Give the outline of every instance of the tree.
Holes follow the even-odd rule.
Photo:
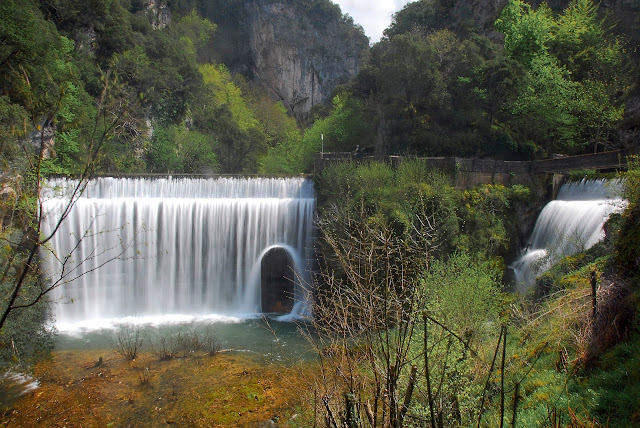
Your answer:
[[[85,91],[76,66],[73,42],[59,34],[51,22],[45,20],[33,1],[18,3],[11,0],[0,3],[1,98],[0,119],[3,125],[2,142],[3,171],[0,238],[2,257],[0,265],[0,287],[2,291],[2,300],[0,308],[0,339],[3,357],[23,358],[37,352],[40,347],[36,342],[41,339],[45,344],[49,335],[45,324],[48,312],[44,297],[53,289],[66,281],[69,277],[59,277],[51,283],[41,281],[38,259],[39,255],[47,251],[47,244],[57,227],[47,236],[42,234],[43,209],[42,202],[46,173],[53,171],[67,173],[79,171],[81,178],[73,190],[68,203],[61,211],[59,222],[63,221],[82,191],[92,171],[100,149],[126,114],[127,99],[122,97],[118,86],[114,86],[109,72],[103,75],[103,89],[95,108],[92,100]],[[80,159],[84,159],[83,168],[77,168]],[[57,148],[60,155],[53,159]]]
[[[206,88],[199,96],[192,110],[194,126],[202,133],[209,134],[217,142],[215,149],[221,172],[226,173],[251,173],[258,170],[258,157],[267,150],[267,141],[262,124],[258,119],[243,95],[242,89],[235,84],[231,74],[224,65],[205,64],[199,68]]]
[[[0,331],[4,326],[10,314],[18,310],[28,308],[37,304],[52,290],[68,281],[73,274],[63,269],[59,277],[55,278],[50,282],[41,282],[38,278],[39,273],[38,256],[48,251],[47,244],[56,233],[83,192],[91,175],[96,157],[124,113],[124,110],[114,110],[113,108],[122,106],[110,104],[109,75],[105,79],[105,88],[98,105],[98,113],[93,134],[89,136],[88,150],[83,171],[72,186],[65,202],[56,213],[46,212],[43,208],[43,198],[51,193],[45,191],[46,186],[42,168],[45,159],[43,149],[33,158],[28,184],[20,198],[25,200],[20,208],[14,205],[13,209],[27,210],[27,224],[23,225],[29,231],[22,238],[22,242],[6,241],[10,245],[15,246],[15,255],[4,263],[2,281],[10,283],[10,294],[6,300],[0,316]],[[49,233],[43,234],[43,222],[46,215],[58,215],[55,225]],[[54,255],[63,265],[70,255]],[[45,135],[44,127],[39,133],[41,144],[44,144]]]
[[[386,224],[350,216],[342,206],[335,205],[323,213],[320,224],[321,235],[332,251],[328,256],[333,260],[322,268],[322,286],[317,293],[311,339],[319,355],[320,373],[314,386],[314,397],[320,397],[326,426],[406,426],[408,419],[442,425],[443,421],[456,425],[468,426],[476,420],[479,409],[478,400],[488,364],[486,350],[483,345],[496,338],[496,329],[491,327],[499,312],[498,270],[463,253],[452,254],[447,261],[436,261],[433,256],[437,247],[436,217],[426,209],[411,233],[399,234]]]
[[[416,379],[416,366],[411,365],[413,340],[418,328],[416,312],[424,306],[426,294],[416,281],[416,269],[425,268],[430,250],[428,240],[413,241],[396,236],[384,225],[363,223],[349,216],[339,206],[334,206],[330,213],[326,212],[320,227],[323,235],[344,275],[337,275],[327,268],[322,279],[328,284],[318,292],[314,313],[314,326],[319,337],[315,342],[322,362],[321,367],[323,382],[318,385],[318,395],[322,397],[327,425],[336,427],[338,423],[353,427],[360,425],[356,421],[366,416],[371,426],[401,426],[411,401]],[[332,233],[336,226],[341,230],[340,234]]]
[[[573,0],[563,12],[556,17],[545,3],[535,9],[520,0],[510,0],[496,23],[496,29],[505,33],[505,46],[510,56],[524,66],[528,74],[519,97],[510,102],[509,108],[515,117],[515,130],[523,140],[533,141],[546,152],[581,153],[589,148],[610,147],[614,129],[622,119],[623,107],[619,98],[625,86],[623,72],[623,50],[621,42],[611,34],[597,15],[597,5],[591,0]],[[535,121],[529,120],[533,114]]]
[[[211,136],[195,131],[189,131],[184,125],[178,126],[174,125],[169,127],[157,129],[151,141],[151,148],[148,154],[148,167],[152,172],[169,173],[193,173],[198,174],[216,172],[218,168],[216,155],[213,150],[217,143]]]

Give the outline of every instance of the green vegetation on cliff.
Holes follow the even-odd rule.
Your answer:
[[[282,102],[272,101],[265,87],[255,81],[248,29],[239,24],[248,19],[249,8],[242,2],[171,1],[168,9],[138,0],[97,0],[88,4],[69,0],[3,2],[2,33],[2,151],[7,161],[16,163],[22,152],[17,146],[40,125],[50,135],[47,170],[56,173],[77,173],[107,74],[114,79],[110,86],[117,101],[111,114],[121,114],[123,119],[104,148],[95,169],[100,172],[261,173],[310,173],[313,158],[324,142],[325,151],[352,151],[357,144],[377,154],[446,155],[528,159],[556,153],[581,153],[623,147],[619,128],[634,121],[623,117],[637,73],[629,42],[613,32],[609,21],[599,17],[597,4],[590,0],[574,0],[558,14],[543,4],[536,8],[520,0],[510,0],[495,22],[495,32],[476,27],[466,12],[451,2],[424,0],[411,3],[397,13],[383,40],[365,52],[358,76],[336,90],[332,104],[315,107],[313,123],[296,124]],[[319,27],[332,22],[355,40],[363,37],[361,30],[329,0],[310,0],[289,5]]]
[[[3,127],[1,146],[5,168],[16,167],[23,153],[19,147],[40,128],[46,127],[46,172],[62,174],[78,173],[82,168],[81,158],[86,154],[97,103],[108,80],[114,103],[108,114],[120,119],[94,165],[95,172],[110,173],[131,172],[198,173],[256,173],[260,168],[268,172],[301,172],[305,167],[304,160],[272,169],[259,166],[273,164],[269,159],[261,160],[270,148],[281,146],[296,148],[302,140],[301,128],[279,102],[273,101],[262,86],[253,81],[250,73],[238,74],[240,60],[250,69],[251,60],[242,54],[250,45],[229,35],[227,23],[236,28],[243,15],[238,2],[211,8],[216,2],[171,2],[169,10],[162,4],[124,0],[97,0],[93,2],[29,0],[25,2],[3,1],[1,56],[3,77],[0,116]],[[296,3],[296,8],[313,17],[315,23],[337,22],[355,37],[362,36],[351,20],[342,16],[339,7],[326,0]],[[238,59],[228,55],[228,48],[237,43],[245,45]],[[196,11],[222,22],[223,30]]]

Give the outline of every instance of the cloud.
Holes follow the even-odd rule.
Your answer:
[[[409,0],[334,0],[334,2],[340,5],[342,12],[350,15],[354,20],[356,24],[360,24],[365,29],[365,33],[370,37],[372,43],[379,41],[384,30],[390,25],[393,14],[402,9],[405,4],[409,3]]]

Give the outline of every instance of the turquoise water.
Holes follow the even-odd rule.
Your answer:
[[[264,316],[249,318],[239,318],[213,315],[200,317],[176,315],[152,318],[127,318],[104,320],[94,320],[83,324],[59,325],[56,343],[56,350],[116,350],[119,336],[127,335],[129,337],[136,333],[142,342],[142,351],[152,351],[159,349],[163,338],[170,344],[179,335],[195,335],[202,339],[214,336],[220,349],[252,354],[270,361],[280,361],[284,363],[291,363],[301,360],[308,360],[314,357],[311,345],[301,332],[306,330],[306,325],[300,321],[282,321],[276,316]]]

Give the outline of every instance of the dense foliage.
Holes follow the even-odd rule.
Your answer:
[[[229,35],[196,11],[221,21],[240,20],[237,2],[209,10],[214,3],[172,2],[173,15],[170,21],[162,20],[160,6],[152,10],[145,2],[124,0],[83,2],[68,0],[42,1],[30,0],[24,3],[2,2],[2,98],[0,111],[3,130],[1,145],[4,161],[13,164],[21,161],[20,142],[40,125],[51,135],[51,153],[46,153],[46,171],[62,174],[77,173],[81,168],[80,160],[87,149],[88,136],[95,120],[95,104],[103,89],[106,74],[114,78],[111,87],[118,93],[119,111],[109,112],[116,116],[126,111],[95,166],[96,172],[255,173],[260,168],[266,172],[299,172],[305,167],[301,160],[290,166],[267,168],[271,160],[260,160],[270,147],[296,147],[303,140],[299,126],[279,102],[272,101],[261,87],[230,70],[242,70],[234,61],[250,62],[247,58],[233,59],[224,51]],[[316,1],[297,5],[309,13],[323,18],[315,22],[338,20],[346,27],[354,27],[353,21],[344,20],[338,7],[327,1]],[[248,43],[243,43],[245,53]]]
[[[625,43],[598,14],[597,6],[592,0],[575,0],[558,15],[544,5],[535,8],[520,0],[510,0],[494,27],[504,35],[504,42],[473,25],[469,11],[440,0],[424,0],[410,3],[397,13],[383,40],[371,48],[356,79],[338,90],[331,106],[316,109],[315,122],[306,130],[300,128],[280,103],[271,101],[262,88],[254,83],[248,30],[238,23],[246,21],[248,11],[242,2],[180,0],[170,1],[171,21],[164,20],[161,8],[150,9],[142,0],[96,0],[90,3],[67,0],[30,0],[19,5],[13,1],[3,2],[3,93],[0,112],[4,130],[1,145],[5,160],[21,152],[15,143],[37,126],[46,126],[55,137],[55,154],[46,166],[52,173],[77,173],[95,108],[107,72],[114,76],[121,105],[128,113],[104,150],[96,169],[102,172],[261,173],[309,173],[316,151],[329,151],[351,151],[358,145],[378,154],[398,154],[480,156],[527,159],[554,153],[580,153],[620,146],[617,130],[622,122],[627,94],[635,72]],[[308,0],[294,5],[318,27],[337,21],[347,33],[360,38],[361,30],[329,0]],[[167,146],[167,135],[182,136]],[[193,162],[194,152],[203,160]]]
[[[489,184],[466,190],[456,190],[449,175],[430,169],[423,160],[406,160],[393,169],[390,165],[376,162],[359,164],[344,163],[330,167],[315,177],[319,206],[327,206],[342,213],[338,217],[358,219],[359,222],[383,224],[396,233],[402,235],[420,234],[428,224],[439,226],[430,232],[434,243],[432,256],[447,255],[455,251],[468,252],[479,255],[482,259],[505,258],[513,244],[512,239],[516,236],[517,212],[535,200],[526,186],[516,185],[508,187],[498,184]],[[340,232],[331,226],[332,233]]]
[[[496,41],[463,20],[452,21],[452,17],[461,12],[451,2],[423,0],[409,4],[397,14],[384,39],[372,47],[367,61],[358,76],[348,87],[348,93],[361,106],[366,122],[374,126],[367,138],[353,141],[380,154],[455,155],[530,159],[555,153],[573,154],[605,150],[620,146],[616,130],[622,121],[625,103],[624,94],[628,91],[634,75],[623,40],[612,32],[608,23],[599,17],[596,3],[589,0],[574,0],[561,14],[555,14],[544,4],[536,9],[521,0],[510,0],[495,24],[495,29],[504,34],[504,43]]]
[[[500,258],[523,205],[533,202],[528,188],[520,186],[507,187],[490,185],[464,190],[454,190],[447,176],[427,169],[423,161],[405,161],[394,169],[382,163],[339,164],[328,168],[316,177],[320,209],[319,216],[323,287],[319,289],[316,310],[319,335],[315,343],[323,362],[321,388],[325,405],[325,418],[354,426],[367,420],[373,425],[419,426],[430,421],[447,426],[497,426],[508,421],[517,426],[630,426],[638,423],[637,371],[627,371],[638,361],[637,268],[637,161],[631,158],[629,171],[623,175],[630,204],[623,216],[614,216],[607,226],[607,239],[586,251],[563,259],[541,277],[529,296],[508,295],[499,278],[505,267]]]
[[[528,198],[528,189],[520,187],[484,186],[472,191],[455,190],[446,174],[428,170],[423,160],[401,162],[395,170],[383,163],[341,164],[326,169],[316,177],[320,207],[319,222],[323,258],[322,284],[317,292],[314,326],[318,333],[314,340],[322,360],[319,392],[324,398],[327,420],[343,420],[346,426],[356,426],[368,419],[370,426],[413,426],[416,422],[435,417],[449,424],[470,425],[478,416],[478,400],[482,392],[481,376],[485,368],[484,342],[494,342],[500,332],[499,257],[503,249],[497,242],[507,239],[505,227],[517,201]],[[489,223],[479,224],[478,219],[493,212]]]

